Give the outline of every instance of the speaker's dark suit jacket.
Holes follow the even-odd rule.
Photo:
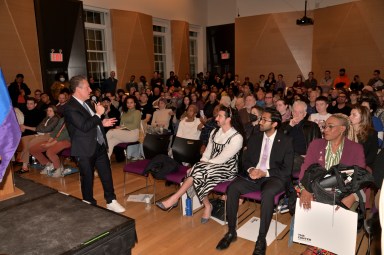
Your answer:
[[[110,162],[107,155],[107,141],[101,119],[96,115],[92,116],[84,107],[82,104],[72,97],[65,106],[64,115],[66,123],[71,139],[71,155],[76,157],[78,162],[81,178],[81,187],[83,199],[93,204],[97,203],[93,196],[93,183],[95,166],[97,168],[99,176],[103,186],[105,198],[108,204],[117,197],[114,193],[113,183],[110,165]],[[97,140],[97,129],[99,125],[104,138],[105,144],[100,145]],[[87,105],[94,109],[87,100]]]
[[[285,182],[290,179],[293,163],[293,158],[294,154],[292,142],[292,137],[287,136],[280,132],[277,132],[272,146],[269,163],[269,167],[268,171],[270,177],[276,177],[280,179]],[[247,145],[247,150],[244,151],[243,165],[243,169],[246,174],[248,169],[252,167],[256,167],[259,161],[261,150],[263,140],[264,132],[259,132],[249,138]]]
[[[97,115],[91,116],[89,112],[74,98],[72,97],[65,106],[64,113],[65,118],[68,131],[71,138],[71,152],[72,156],[83,156],[90,157],[95,153],[95,149],[97,144],[97,126],[99,126],[103,134],[106,145],[107,147],[107,141],[101,119]],[[92,104],[90,104],[90,100],[85,101],[89,107],[95,112],[94,108]]]

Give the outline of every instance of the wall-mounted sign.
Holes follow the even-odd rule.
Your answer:
[[[221,57],[222,60],[226,60],[230,59],[230,52],[229,54],[226,50],[225,52],[220,51]]]
[[[63,62],[63,56],[62,51],[60,48],[59,50],[58,54],[57,52],[56,54],[54,49],[52,49],[50,55],[50,61],[53,62]]]

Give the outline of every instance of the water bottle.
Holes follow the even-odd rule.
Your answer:
[[[151,200],[150,196],[147,194],[144,196],[144,200],[147,205],[150,204]]]
[[[187,196],[186,201],[186,206],[185,210],[186,212],[186,216],[192,216],[192,200],[191,198]]]

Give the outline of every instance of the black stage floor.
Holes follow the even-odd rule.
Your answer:
[[[136,241],[135,223],[133,219],[115,213],[100,207],[89,205],[76,198],[62,194],[53,189],[23,178],[15,177],[16,186],[24,191],[26,194],[0,203],[0,254],[93,254],[131,254],[131,249]]]

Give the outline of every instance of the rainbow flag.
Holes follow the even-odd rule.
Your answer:
[[[2,180],[8,165],[14,154],[20,141],[21,137],[21,132],[16,117],[15,113],[13,109],[7,87],[1,68],[0,69],[0,183]]]

